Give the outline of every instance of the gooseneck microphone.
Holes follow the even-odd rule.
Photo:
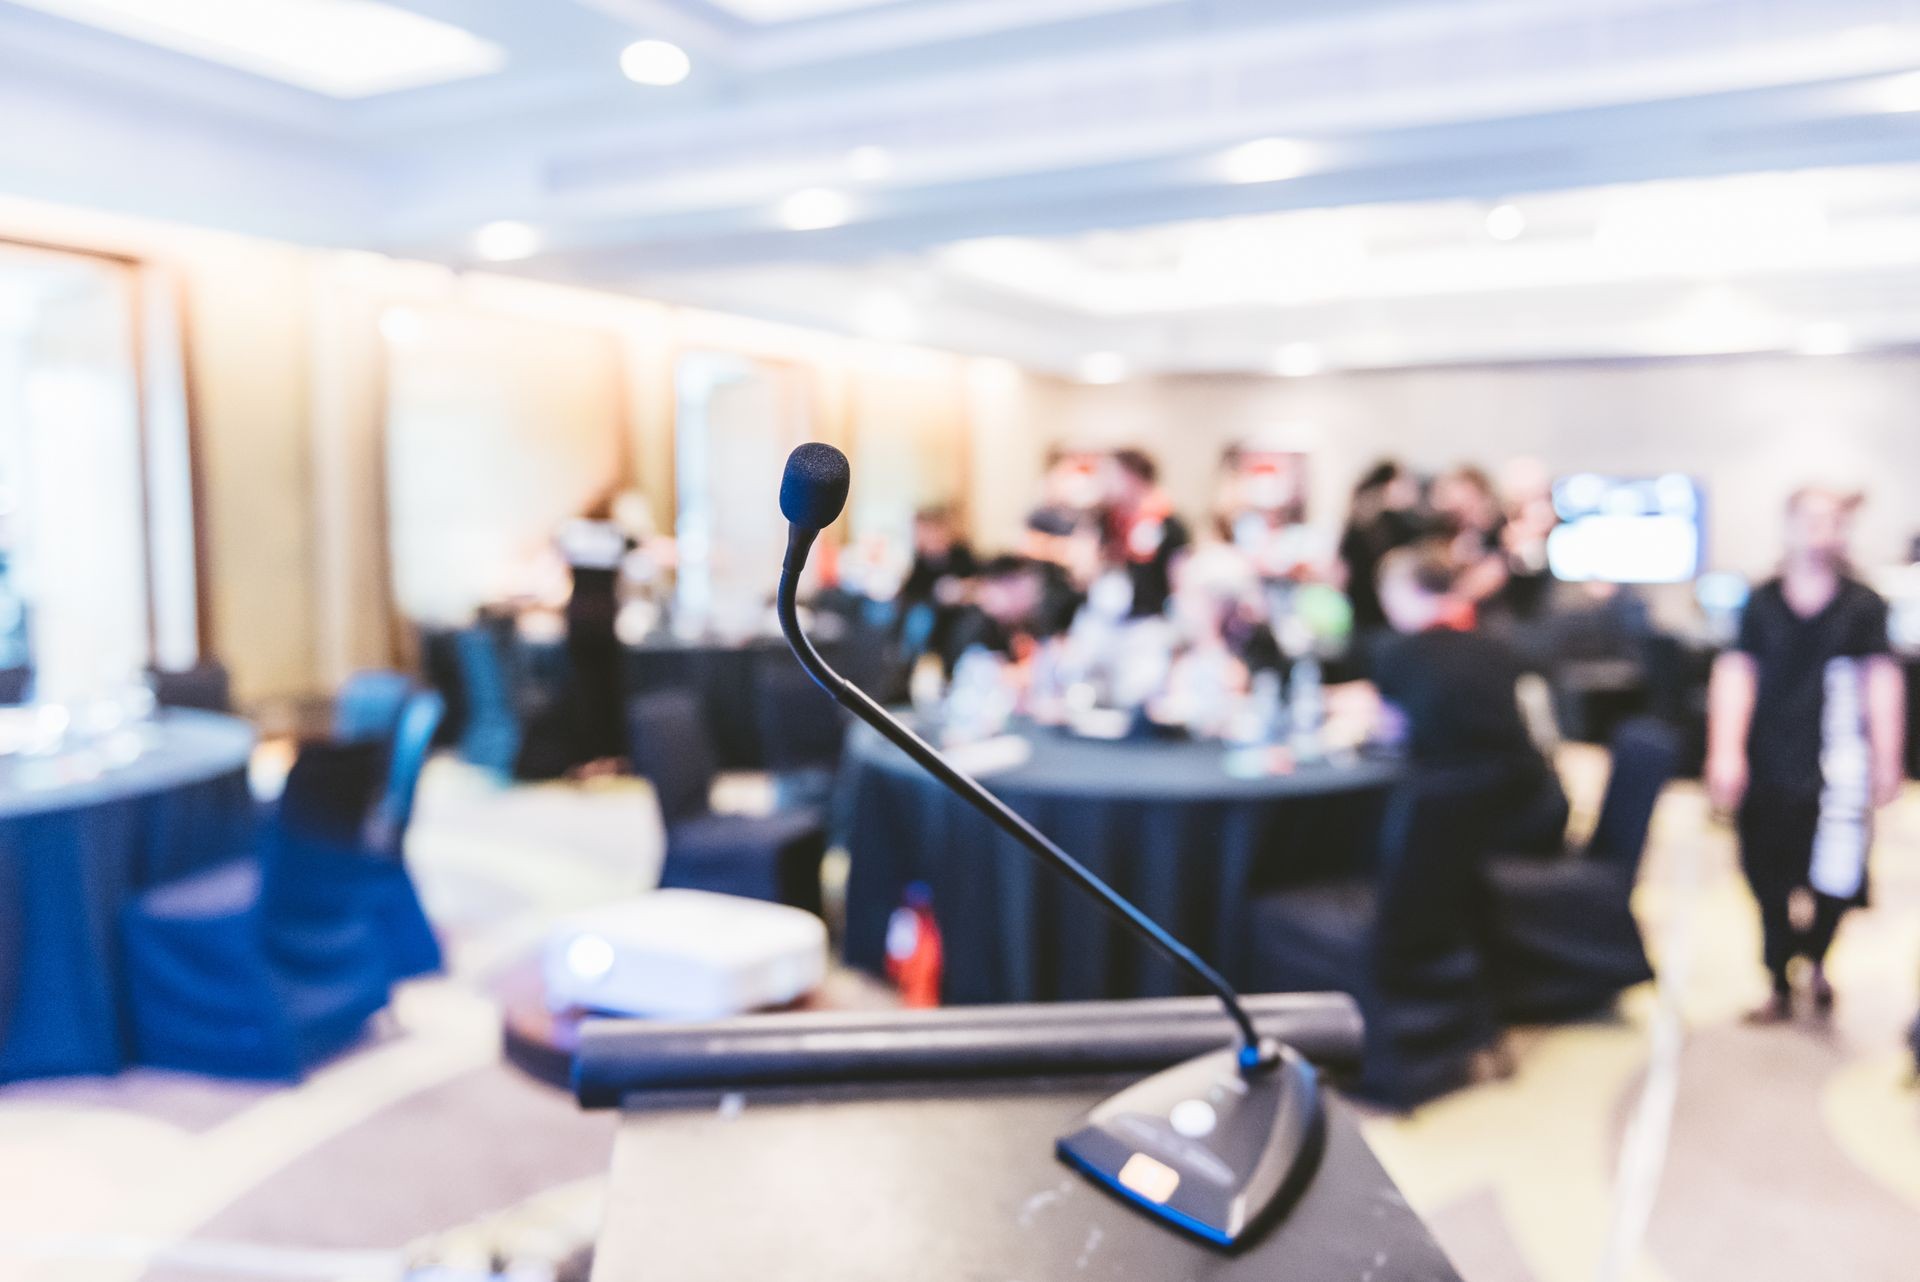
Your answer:
[[[796,447],[788,459],[780,490],[780,507],[791,528],[778,588],[777,612],[783,634],[804,669],[834,701],[868,725],[1011,838],[1086,891],[1124,927],[1168,958],[1220,1001],[1238,1033],[1235,1047],[1175,1066],[1130,1088],[1093,1110],[1076,1130],[1058,1141],[1059,1155],[1107,1188],[1161,1219],[1219,1245],[1234,1246],[1259,1219],[1296,1195],[1312,1175],[1323,1129],[1315,1071],[1291,1047],[1260,1037],[1235,990],[1214,967],[991,793],[827,664],[798,624],[797,585],[817,535],[841,515],[848,494],[851,468],[840,450],[817,441]]]
[[[1220,1000],[1238,1030],[1240,1062],[1248,1072],[1259,1072],[1275,1062],[1273,1048],[1262,1044],[1234,989],[1212,966],[973,779],[953,766],[936,750],[857,687],[833,671],[797,624],[797,581],[817,534],[841,514],[849,490],[850,470],[844,453],[824,443],[807,443],[793,450],[779,491],[782,511],[790,523],[789,545],[778,591],[778,617],[785,638],[808,673],[835,701],[894,743],[919,765],[1041,859],[1066,874],[1131,929],[1172,960]]]

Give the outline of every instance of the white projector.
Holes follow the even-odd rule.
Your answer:
[[[581,1008],[624,1015],[693,1020],[720,1018],[794,1002],[816,988],[826,976],[828,940],[825,924],[810,913],[778,904],[693,890],[666,889],[568,916],[548,934],[542,958],[547,1002],[551,1009]]]

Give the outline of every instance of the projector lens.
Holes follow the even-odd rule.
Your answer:
[[[596,980],[611,972],[615,959],[614,949],[608,941],[598,935],[582,935],[571,941],[566,950],[566,963],[569,970],[577,977],[588,980]]]

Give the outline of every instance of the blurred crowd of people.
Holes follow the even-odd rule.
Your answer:
[[[984,557],[965,539],[957,512],[942,506],[916,514],[911,561],[889,571],[879,555],[850,554],[844,582],[867,597],[892,600],[909,650],[938,656],[948,672],[976,645],[1021,663],[1089,617],[1114,625],[1161,620],[1176,660],[1198,655],[1227,667],[1229,683],[1245,689],[1262,670],[1277,670],[1308,653],[1358,675],[1391,626],[1380,588],[1382,566],[1396,549],[1421,548],[1429,564],[1449,567],[1448,621],[1463,627],[1491,617],[1529,618],[1542,611],[1550,587],[1545,547],[1555,521],[1545,467],[1527,461],[1508,465],[1498,486],[1484,469],[1465,464],[1425,479],[1397,461],[1383,460],[1361,476],[1337,542],[1307,522],[1306,459],[1300,454],[1235,447],[1219,460],[1212,503],[1203,520],[1191,523],[1174,508],[1153,458],[1139,450],[1056,450],[1048,457],[1039,495],[1016,548]]]

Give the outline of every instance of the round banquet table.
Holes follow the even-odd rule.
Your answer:
[[[1302,766],[1288,774],[1243,778],[1228,773],[1222,744],[1190,741],[1101,742],[1030,726],[1014,730],[1033,747],[1026,762],[981,778],[986,787],[1238,982],[1244,982],[1240,943],[1248,897],[1256,887],[1351,873],[1368,867],[1387,790],[1400,775],[1399,764],[1378,758]],[[1188,992],[1188,985],[1166,960],[1134,941],[1093,900],[919,770],[904,754],[863,725],[849,737],[836,811],[839,836],[851,855],[844,952],[850,965],[882,971],[888,919],[913,881],[927,883],[943,937],[943,1000],[955,1004],[1159,996]]]
[[[234,857],[249,846],[255,817],[245,774],[256,736],[246,721],[205,712],[169,710],[135,733],[145,739],[141,753],[128,762],[87,767],[82,757],[0,759],[0,1082],[29,1077],[118,1071],[129,1059],[117,921],[124,903],[148,888]]]

